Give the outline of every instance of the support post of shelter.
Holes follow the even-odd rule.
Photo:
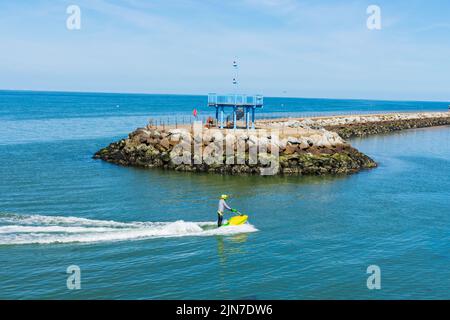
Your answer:
[[[215,113],[216,123],[218,127],[219,125],[219,107],[215,107]]]
[[[250,119],[249,115],[250,117],[249,108],[247,107],[245,107],[246,124],[246,128],[248,131],[250,123]]]
[[[252,107],[252,128],[254,131],[255,127],[255,107]]]

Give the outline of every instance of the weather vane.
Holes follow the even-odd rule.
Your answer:
[[[233,80],[233,85],[237,86],[238,84],[238,64],[236,58],[233,62],[233,67],[235,71],[235,72]]]

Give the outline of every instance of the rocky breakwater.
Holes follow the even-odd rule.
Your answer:
[[[275,128],[263,130],[223,130],[202,128],[200,133],[195,128],[175,129],[162,130],[150,125],[144,128],[140,128],[130,134],[127,138],[113,143],[97,152],[93,158],[125,166],[136,166],[146,168],[160,168],[177,171],[200,172],[208,172],[224,174],[253,174],[272,175],[276,174],[299,175],[347,174],[357,172],[363,169],[376,167],[376,163],[370,158],[349,145],[338,134],[322,129],[316,129],[306,128],[283,135]]]
[[[381,134],[408,129],[421,128],[450,125],[450,112],[422,112],[420,113],[394,113],[390,114],[349,116],[321,117],[316,118],[296,119],[277,123],[276,125],[288,127],[292,128],[301,127],[324,128],[331,131],[338,133],[342,138],[347,139],[353,137],[359,137],[377,134]]]

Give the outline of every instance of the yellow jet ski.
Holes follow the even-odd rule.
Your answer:
[[[229,219],[226,224],[222,225],[223,226],[238,226],[243,224],[247,222],[248,220],[248,216],[246,215],[240,214],[242,215],[235,216]]]

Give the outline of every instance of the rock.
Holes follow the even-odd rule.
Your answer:
[[[278,145],[279,150],[282,151],[287,147],[288,140],[285,138],[280,140],[279,140],[277,145]]]
[[[289,155],[294,154],[298,149],[296,145],[288,144],[285,149],[284,154]]]
[[[259,141],[257,136],[251,135],[248,138],[247,143],[250,145],[254,145],[258,144]]]
[[[301,150],[305,150],[309,148],[310,147],[310,143],[309,145],[308,140],[302,140],[299,146],[300,151]]]
[[[301,143],[301,140],[297,138],[293,137],[289,137],[288,136],[287,141],[288,144],[297,145]]]
[[[168,152],[163,152],[162,154],[161,152],[160,159],[165,163],[166,163],[170,162],[171,158],[170,153]]]
[[[152,132],[151,131],[150,135],[152,138],[157,139],[161,137],[161,133],[158,131],[156,130]]]
[[[170,142],[167,138],[163,138],[160,142],[160,145],[167,150],[169,150],[170,146]]]
[[[225,139],[224,135],[219,131],[215,131],[212,136],[212,140],[210,141],[217,142],[223,142]]]

